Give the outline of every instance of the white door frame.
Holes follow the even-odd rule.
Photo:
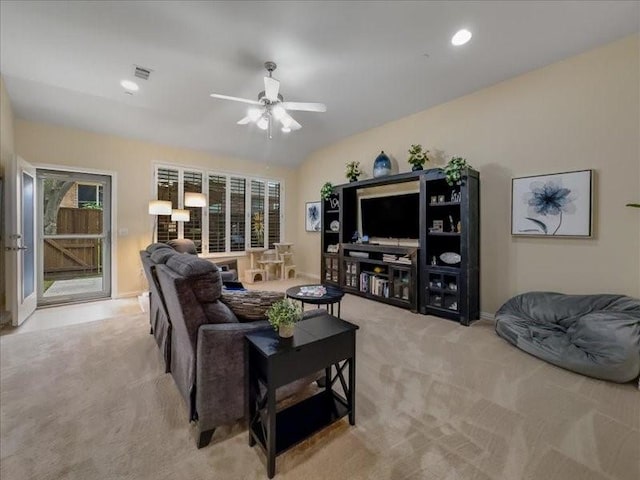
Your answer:
[[[117,262],[116,258],[117,246],[117,237],[116,233],[117,217],[117,171],[96,169],[64,165],[41,163],[34,163],[35,169],[56,170],[66,172],[74,172],[110,176],[111,178],[111,220],[110,227],[111,261],[111,298],[118,298],[119,296],[117,277]]]

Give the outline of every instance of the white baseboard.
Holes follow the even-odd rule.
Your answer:
[[[480,312],[480,318],[482,319],[491,320],[491,321],[495,320],[495,315],[491,313],[487,312]]]

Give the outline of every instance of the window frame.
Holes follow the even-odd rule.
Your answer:
[[[202,251],[199,256],[205,258],[218,258],[247,256],[247,248],[269,248],[269,183],[279,183],[279,236],[278,241],[282,242],[285,229],[285,217],[284,213],[285,197],[285,182],[283,178],[266,177],[221,170],[215,170],[179,165],[163,163],[155,163],[152,178],[152,198],[156,198],[158,189],[158,170],[165,169],[178,171],[178,208],[184,209],[184,172],[197,173],[202,175],[201,193],[205,195],[207,202],[207,206],[202,208]],[[225,186],[225,252],[209,252],[209,180],[210,176],[224,177],[226,181]],[[231,178],[243,179],[245,183],[245,204],[244,249],[240,251],[231,251]],[[263,221],[264,225],[263,240],[263,247],[251,247],[251,181],[262,182],[264,186],[263,203]],[[177,228],[178,238],[184,238],[183,222],[177,222]],[[158,241],[156,236],[153,241]]]

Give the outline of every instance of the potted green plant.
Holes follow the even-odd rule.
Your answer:
[[[412,144],[410,149],[408,151],[409,154],[408,163],[412,165],[412,171],[422,170],[425,162],[429,161],[427,154],[430,152],[427,150],[423,150],[423,147],[419,144]]]
[[[357,181],[359,176],[362,174],[362,170],[360,168],[360,162],[356,161],[353,161],[346,164],[346,169],[345,174],[347,179],[351,182]]]
[[[326,182],[321,188],[320,195],[323,200],[328,200],[334,192],[334,187],[331,182]]]
[[[462,182],[462,178],[464,170],[468,168],[472,168],[463,157],[452,157],[448,163],[443,170],[447,184],[451,186],[456,185],[460,185]]]
[[[269,322],[282,338],[289,338],[293,336],[294,332],[295,323],[301,319],[302,315],[302,309],[300,305],[288,299],[284,299],[274,303],[267,311],[266,314]]]

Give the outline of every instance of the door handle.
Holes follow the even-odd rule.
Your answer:
[[[17,247],[7,246],[6,245],[5,250],[9,251],[13,251],[26,250],[29,248],[27,247]]]

